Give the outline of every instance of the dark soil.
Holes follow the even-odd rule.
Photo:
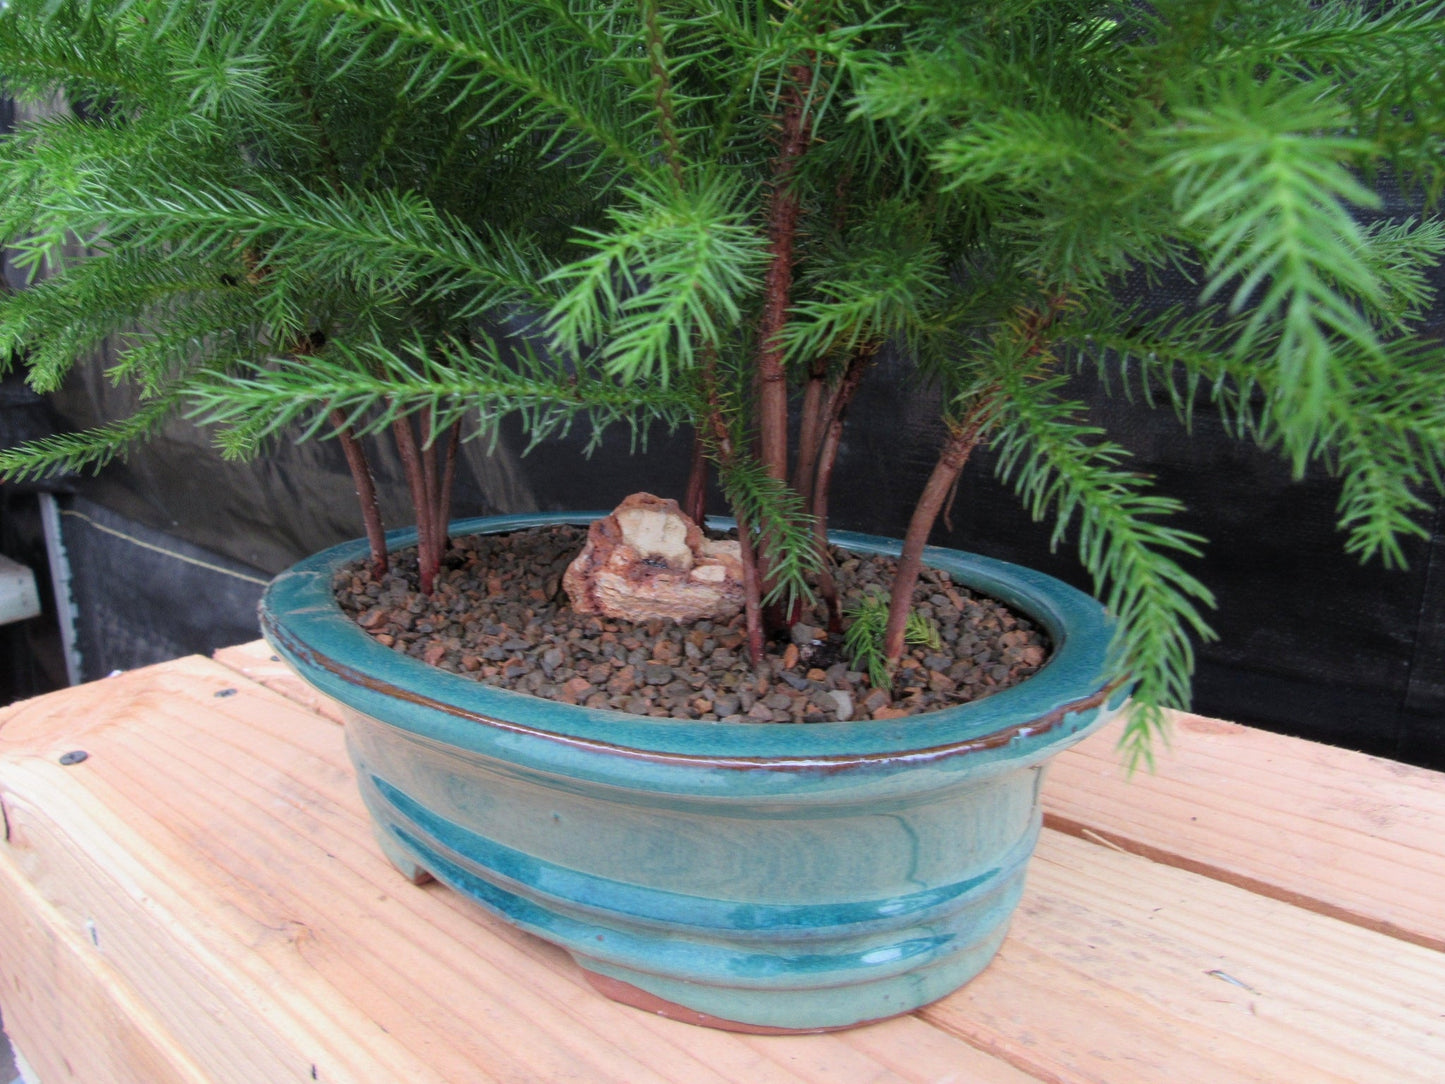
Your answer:
[[[747,662],[743,618],[683,626],[661,621],[640,625],[574,613],[561,586],[562,574],[585,542],[586,528],[556,525],[503,535],[480,535],[455,539],[432,597],[416,592],[415,548],[392,554],[392,572],[377,583],[361,561],[339,573],[334,586],[339,603],[378,643],[486,684],[565,702],[652,716],[739,722],[814,722],[895,717],[934,710],[989,696],[1035,673],[1049,654],[1046,634],[999,602],[954,584],[946,573],[926,569],[914,596],[915,609],[936,623],[941,647],[911,647],[890,690],[872,688],[865,674],[852,670],[838,638],[811,623],[793,625],[790,637],[769,645],[768,657],[757,671]],[[845,602],[890,585],[894,559],[835,551],[837,581]]]

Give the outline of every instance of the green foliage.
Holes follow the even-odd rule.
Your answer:
[[[399,417],[426,412],[434,432],[458,423],[470,428],[467,437],[495,434],[498,423],[507,415],[518,415],[532,444],[567,433],[579,417],[586,418],[594,447],[608,427],[619,423],[630,427],[635,440],[644,438],[648,424],[659,423],[673,429],[694,410],[684,395],[662,389],[636,389],[587,370],[572,370],[533,351],[523,342],[505,356],[490,339],[433,343],[411,338],[392,348],[379,343],[335,344],[319,355],[215,367],[189,397],[191,418],[221,427],[221,448],[230,456],[252,456],[266,438],[293,427],[298,440],[322,434],[331,411],[340,411],[354,436],[374,435],[388,429]]]
[[[1062,378],[1032,380],[1018,373],[1005,378],[1001,423],[995,439],[1000,477],[1012,484],[1036,520],[1052,519],[1055,546],[1074,528],[1080,560],[1094,579],[1095,590],[1118,621],[1110,666],[1115,680],[1135,679],[1134,694],[1142,710],[1135,712],[1122,740],[1131,765],[1148,756],[1151,735],[1163,720],[1152,706],[1188,701],[1188,677],[1194,664],[1191,634],[1205,640],[1213,637],[1198,608],[1213,605],[1212,594],[1174,558],[1198,556],[1203,539],[1160,521],[1182,509],[1178,501],[1149,492],[1146,479],[1125,468],[1126,450],[1101,438],[1102,431],[1081,421],[1082,404],[1058,399]]]
[[[611,209],[612,230],[588,233],[584,244],[595,251],[551,276],[565,291],[548,316],[554,348],[574,357],[596,344],[605,370],[628,381],[656,380],[666,387],[673,371],[694,368],[699,349],[716,350],[742,320],[741,300],[753,283],[761,263],[761,240],[749,225],[738,192],[716,183],[698,191],[667,191],[656,196],[632,191],[623,193],[631,205]]]
[[[843,608],[849,623],[844,633],[844,645],[853,669],[867,672],[871,684],[876,688],[891,689],[892,674],[888,665],[884,648],[884,638],[890,606],[889,599],[881,592],[873,591],[864,594]],[[906,643],[938,649],[941,643],[939,629],[934,621],[914,609],[907,614],[904,637]]]
[[[771,584],[763,599],[765,603],[778,603],[788,610],[801,600],[813,601],[813,594],[810,582],[819,570],[820,558],[813,537],[813,520],[805,511],[800,498],[781,481],[770,476],[755,459],[743,458],[723,465],[719,478],[729,503],[735,511],[740,529],[748,530],[770,572]]]
[[[227,454],[250,454],[280,431],[318,435],[333,410],[364,434],[421,411],[480,435],[517,413],[534,441],[585,426],[722,425],[747,449],[758,354],[781,351],[792,374],[835,371],[844,357],[892,339],[918,360],[914,393],[995,446],[1001,475],[1080,557],[1120,624],[1109,676],[1131,681],[1142,710],[1125,738],[1131,757],[1145,757],[1161,704],[1183,705],[1210,595],[1188,570],[1203,540],[1169,525],[1180,508],[1129,467],[1127,452],[1089,420],[1063,381],[1072,367],[1097,366],[1112,390],[1170,407],[1188,425],[1200,408],[1217,410],[1232,434],[1340,477],[1339,523],[1349,551],[1397,565],[1445,471],[1445,355],[1422,331],[1445,238],[1433,201],[1445,185],[1445,7],[1289,0],[1121,5],[1082,0],[475,0],[11,0],[0,11],[0,68],[10,89],[34,101],[61,94],[82,110],[30,123],[0,142],[0,233],[41,284],[0,301],[0,356],[26,348],[35,386],[52,389],[101,339],[125,334],[113,374],[143,392],[136,419],[3,454],[6,476],[104,463],[176,410],[218,427]],[[765,552],[776,599],[801,595],[817,558],[802,503],[760,462],[716,448],[728,497]],[[1120,277],[1180,269],[1200,282],[1200,307],[1159,312],[1120,303]],[[779,206],[796,216],[785,317],[774,341],[758,333],[778,296]],[[1377,192],[1395,189],[1419,209],[1407,222],[1383,219]],[[785,130],[807,133],[797,160],[780,160]]]

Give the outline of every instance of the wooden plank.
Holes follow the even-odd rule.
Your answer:
[[[0,714],[0,789],[15,826],[7,852],[70,929],[89,920],[98,932],[97,950],[213,1081],[295,1080],[718,1081],[1025,1081],[1033,1078],[914,1017],[878,1025],[865,1037],[749,1038],[690,1027],[610,1003],[591,990],[565,954],[490,917],[458,895],[435,885],[417,889],[398,876],[376,852],[344,753],[340,727],[215,663],[189,658],[22,704]],[[62,769],[57,754],[78,745],[90,754],[82,764]]]
[[[5,1029],[25,1067],[26,1079],[49,1081],[80,1080],[105,1081],[109,1084],[205,1084],[206,1077],[163,1028],[133,990],[95,950],[93,945],[54,910],[0,848],[0,987],[4,996]]]
[[[262,639],[215,650],[213,654],[215,661],[272,690],[314,712],[341,724],[344,720],[339,705],[297,676],[294,670],[271,651],[270,646]]]
[[[1046,830],[1018,913],[999,957],[976,981],[920,1015],[1045,1080],[1225,1084],[1229,1082],[1338,1081],[1438,1084],[1445,1061],[1445,954],[1327,917],[1212,879]]]
[[[1046,824],[1072,834],[1092,836],[1128,850],[1428,947],[1445,950],[1445,774],[1200,716],[1174,713],[1171,747],[1159,756],[1157,771],[1126,778],[1116,750],[1119,724],[1104,729],[1052,764],[1044,791]]]

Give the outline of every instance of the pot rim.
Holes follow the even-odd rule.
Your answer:
[[[1043,669],[1022,683],[984,699],[901,719],[788,725],[661,719],[567,704],[481,684],[380,645],[343,613],[330,588],[336,571],[369,552],[363,538],[322,550],[275,577],[259,604],[262,629],[275,650],[306,669],[323,690],[354,709],[374,715],[380,700],[400,701],[403,710],[387,720],[421,736],[482,751],[489,740],[541,738],[578,749],[662,762],[702,760],[715,767],[846,768],[874,762],[932,761],[1019,745],[1052,744],[1123,700],[1125,692],[1103,682],[1114,625],[1099,602],[1065,583],[1029,568],[954,549],[927,547],[924,563],[947,571],[958,581],[1021,610],[1048,631],[1055,650]],[[564,523],[583,525],[608,514],[604,511],[507,515],[455,521],[451,534],[501,533]],[[854,552],[897,555],[899,541],[839,530],[829,540]],[[414,528],[388,533],[390,549],[414,542]],[[727,530],[733,522],[710,516],[707,526]]]

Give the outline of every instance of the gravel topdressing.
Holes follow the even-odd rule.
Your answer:
[[[432,597],[417,592],[415,548],[391,554],[392,571],[377,582],[362,561],[341,571],[333,584],[339,604],[380,644],[486,684],[570,703],[652,716],[737,722],[815,722],[892,718],[934,710],[989,696],[1035,673],[1049,655],[1046,634],[999,602],[954,584],[945,572],[926,569],[914,594],[915,610],[936,622],[942,647],[911,647],[890,690],[872,687],[866,675],[851,669],[839,637],[827,637],[821,613],[792,629],[790,638],[768,645],[768,656],[756,671],[747,661],[743,618],[681,626],[662,620],[639,625],[574,612],[561,588],[562,574],[585,543],[586,528],[565,525],[454,539]],[[837,582],[845,602],[890,585],[894,559],[835,551]]]

